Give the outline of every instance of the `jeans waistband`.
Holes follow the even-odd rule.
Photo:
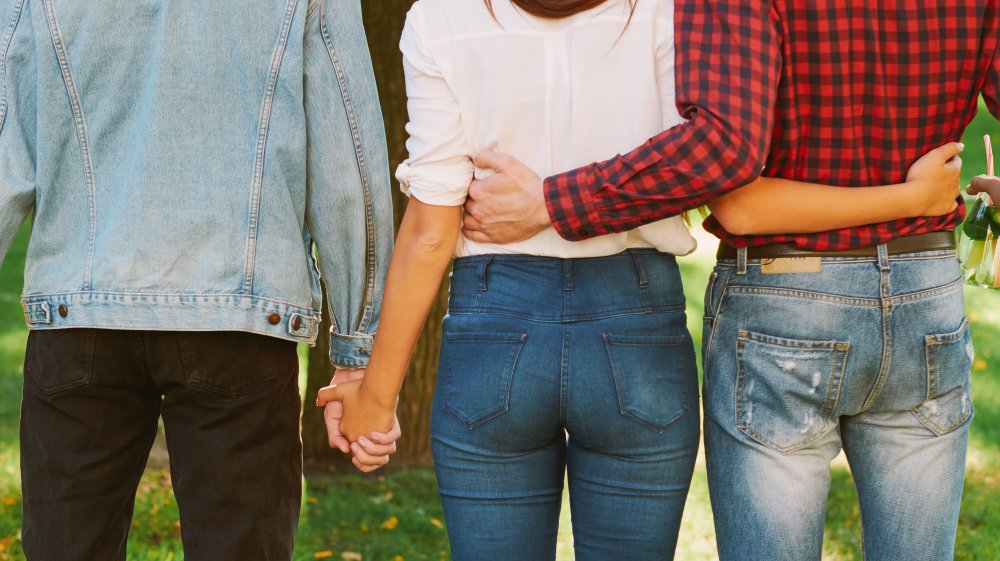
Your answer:
[[[618,254],[604,257],[570,259],[524,255],[490,254],[455,259],[452,275],[449,313],[510,313],[523,317],[548,321],[574,321],[630,313],[684,309],[684,301],[679,272],[674,256],[651,249],[631,249]]]

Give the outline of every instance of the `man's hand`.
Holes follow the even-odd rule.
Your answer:
[[[534,172],[512,156],[490,151],[483,151],[477,155],[474,162],[477,168],[495,170],[495,174],[487,178],[473,181],[470,187],[463,220],[463,234],[471,240],[482,243],[510,243],[524,240],[552,225],[545,203],[542,180]]]
[[[961,143],[953,142],[930,151],[911,165],[907,175],[907,182],[916,188],[914,201],[919,205],[918,211],[920,216],[941,216],[952,212],[957,208],[960,192],[959,183],[962,165],[962,161],[959,155],[965,147]]]
[[[977,195],[982,192],[987,193],[995,204],[1000,204],[1000,177],[985,175],[979,175],[973,179],[967,191],[968,195]]]
[[[351,453],[350,442],[341,432],[340,425],[343,414],[343,404],[338,401],[321,402],[317,399],[316,405],[324,407],[324,418],[327,429],[330,448],[337,448],[344,453]],[[362,380],[365,374],[365,369],[345,369],[337,368],[330,385],[334,386],[344,383]]]

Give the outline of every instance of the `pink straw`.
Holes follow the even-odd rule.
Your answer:
[[[984,140],[986,152],[987,170],[987,174],[994,177],[994,157],[991,142],[991,138],[989,134],[984,135]]]

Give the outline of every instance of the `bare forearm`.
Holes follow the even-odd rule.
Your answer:
[[[409,203],[401,225],[388,274],[378,332],[367,374],[360,390],[367,393],[379,403],[385,404],[394,403],[399,392],[412,351],[434,300],[438,293],[441,281],[453,254],[460,227],[461,207],[442,207],[426,205],[413,198]]]
[[[906,196],[904,184],[856,188],[843,188],[772,178],[762,178],[747,186],[724,196],[709,204],[709,208],[724,227],[733,234],[744,235],[791,233],[815,233],[918,216],[922,214],[916,199]]]

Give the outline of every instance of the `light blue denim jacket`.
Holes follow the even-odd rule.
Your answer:
[[[317,338],[321,307],[320,270],[326,283],[333,321],[331,359],[337,366],[366,366],[375,330],[392,242],[392,205],[384,131],[358,0],[255,0],[251,2],[183,0],[0,0],[0,258],[5,255],[22,221],[34,212],[25,270],[24,313],[30,329],[83,327],[154,330],[237,330],[311,343]]]

